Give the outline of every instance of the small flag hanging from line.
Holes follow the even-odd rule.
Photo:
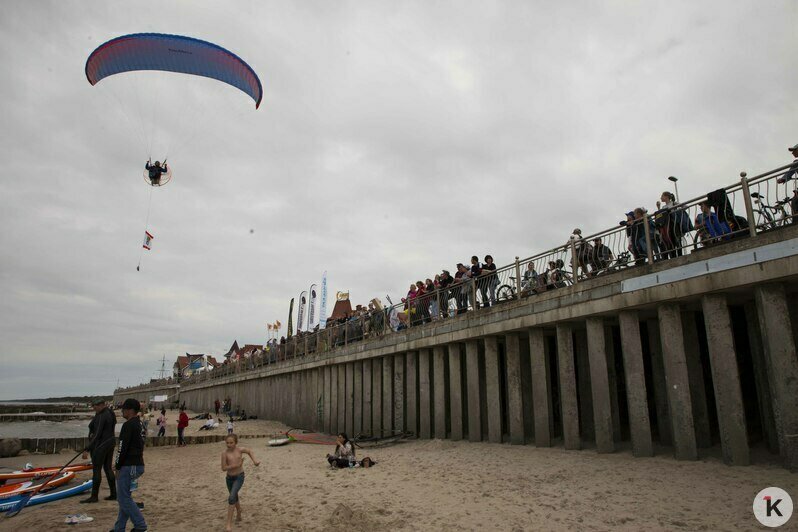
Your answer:
[[[151,249],[151,245],[152,241],[155,237],[147,231],[145,231],[145,235],[143,243],[143,248],[149,250]]]

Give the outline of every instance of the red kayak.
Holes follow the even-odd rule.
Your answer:
[[[326,445],[335,445],[337,441],[336,437],[324,434],[311,432],[294,432],[295,428],[286,432],[282,433],[292,441],[303,443]]]
[[[40,484],[35,483],[31,481],[25,481],[23,482],[9,484],[4,486],[0,486],[0,499],[3,499],[31,492],[36,490]],[[46,490],[60,486],[69,482],[75,477],[75,472],[71,471],[65,471],[57,477],[50,481],[44,489]],[[58,470],[54,470],[51,474],[55,473]]]
[[[5,473],[0,473],[0,483],[11,480],[32,479],[36,479],[46,477],[54,474],[58,472],[61,467],[36,468]],[[92,469],[92,463],[85,463],[68,466],[63,470],[66,472],[76,472],[90,470]]]

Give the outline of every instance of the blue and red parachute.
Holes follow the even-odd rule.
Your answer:
[[[237,88],[252,98],[256,103],[256,109],[260,105],[263,94],[261,82],[254,70],[244,61],[235,54],[213,43],[185,36],[153,33],[141,33],[117,37],[97,47],[88,57],[85,67],[86,76],[90,84],[94,85],[106,77],[123,72],[150,70],[166,71],[201,76],[217,80]]]

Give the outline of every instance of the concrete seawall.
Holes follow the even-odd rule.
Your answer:
[[[798,227],[794,226],[699,250],[687,256],[592,278],[574,285],[334,349],[210,380],[192,381],[180,387],[180,400],[196,412],[212,408],[213,400],[230,397],[235,408],[291,425],[326,432],[381,434],[407,430],[423,438],[445,438],[540,446],[560,445],[572,451],[587,447],[606,453],[630,442],[633,456],[652,456],[656,443],[679,460],[695,460],[707,448],[720,445],[724,462],[734,466],[751,463],[750,445],[763,445],[789,469],[798,469],[798,359],[795,346],[798,333]]]

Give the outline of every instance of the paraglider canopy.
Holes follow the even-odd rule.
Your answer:
[[[169,71],[206,77],[223,82],[241,90],[255,101],[257,110],[261,102],[263,94],[261,82],[253,69],[235,54],[213,43],[185,36],[154,33],[141,33],[117,37],[97,47],[88,57],[85,67],[85,73],[90,84],[94,85],[106,77],[123,72],[150,70]]]

